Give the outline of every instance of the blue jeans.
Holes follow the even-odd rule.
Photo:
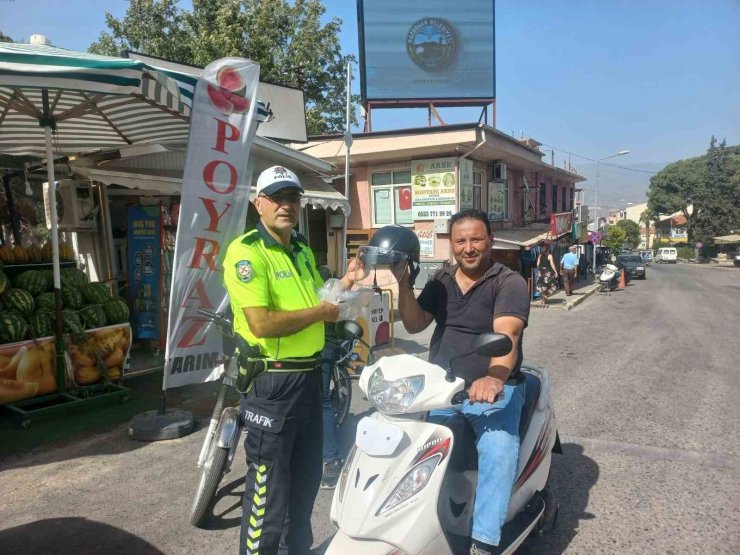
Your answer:
[[[430,412],[428,421],[440,423],[454,414],[461,412],[471,424],[477,437],[478,462],[478,477],[471,536],[475,540],[495,546],[500,543],[501,529],[505,521],[517,470],[520,442],[518,429],[525,397],[525,387],[523,383],[514,385],[504,385],[504,398],[493,404],[485,403],[470,404],[467,400],[460,406]]]
[[[327,341],[321,355],[322,357],[321,367],[322,375],[322,404],[323,426],[323,459],[324,463],[329,463],[340,458],[338,446],[338,430],[334,410],[330,396],[330,385],[334,363],[339,355],[339,348],[331,342]]]

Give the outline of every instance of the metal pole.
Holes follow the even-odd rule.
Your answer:
[[[600,161],[597,160],[596,179],[594,210],[596,224],[595,227],[595,232],[600,233],[599,225],[598,206],[598,200],[599,178]],[[596,258],[597,246],[594,242],[593,247],[593,272],[595,278],[596,276]]]
[[[350,118],[351,114],[351,62],[347,61],[347,68],[346,97],[346,120],[344,140],[346,149],[345,160],[345,173],[344,177],[345,185],[344,196],[349,200],[350,161],[350,150],[352,143],[352,137],[350,128],[351,124]],[[349,213],[344,214],[342,233],[342,250],[341,275],[344,276],[347,270],[347,260],[348,256],[347,249],[347,230]]]

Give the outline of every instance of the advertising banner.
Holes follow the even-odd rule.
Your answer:
[[[134,338],[155,340],[159,338],[159,305],[160,259],[160,210],[158,206],[129,206],[128,211],[127,249],[128,255],[128,297]]]
[[[37,339],[0,345],[0,405],[40,396],[57,392],[55,361],[55,338],[51,336]],[[120,379],[127,361],[131,344],[131,326],[125,323],[85,331],[86,341],[72,341],[68,335],[65,338],[67,363],[76,384],[81,386],[95,384],[103,379],[103,371],[107,373],[109,380],[116,381]]]
[[[199,308],[220,313],[229,303],[223,283],[222,260],[229,242],[244,231],[250,193],[252,166],[250,162],[250,152],[256,129],[257,92],[259,77],[259,65],[241,58],[226,58],[214,62],[204,69],[196,85],[191,116],[189,141],[182,185],[182,199],[175,248],[163,387],[168,388],[218,379],[224,369],[219,360],[222,354],[222,337],[219,330],[198,313]]]
[[[495,99],[495,49],[494,0],[467,0],[461,5],[452,4],[446,0],[409,0],[402,2],[395,0],[358,0],[358,13],[360,24],[360,61],[362,96],[363,100]]]
[[[415,232],[418,238],[420,246],[420,256],[429,258],[434,257],[434,238],[435,234],[433,230],[416,230]]]
[[[508,187],[506,182],[494,182],[489,183],[488,202],[488,216],[491,221],[506,220],[508,200]]]
[[[413,220],[431,220],[451,217],[455,210],[455,193],[456,189],[455,172],[455,158],[441,158],[439,159],[417,160],[411,162],[411,176],[413,192],[412,199],[412,214]]]
[[[550,235],[553,240],[561,235],[562,235],[571,231],[572,213],[567,212],[563,213],[551,214],[550,223]]]

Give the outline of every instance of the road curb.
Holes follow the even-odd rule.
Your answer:
[[[598,284],[591,285],[591,289],[570,303],[563,307],[567,312],[573,308],[583,302],[588,298],[597,292],[599,288]]]

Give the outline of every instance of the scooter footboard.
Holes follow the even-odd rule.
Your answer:
[[[357,539],[351,538],[338,530],[325,552],[325,555],[345,555],[349,554],[356,555],[387,555],[393,552],[396,548],[390,544],[378,540]]]

